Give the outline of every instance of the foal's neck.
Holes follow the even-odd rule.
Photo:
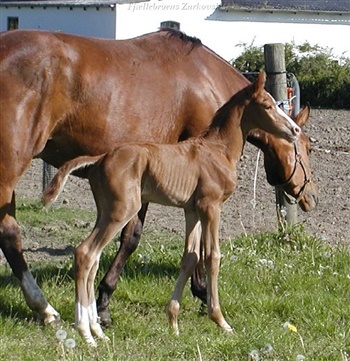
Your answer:
[[[237,100],[241,100],[234,97],[221,108],[215,116],[210,128],[204,137],[207,141],[220,143],[226,147],[226,155],[232,162],[237,162],[242,154],[247,135],[249,130],[247,128],[243,123],[244,117],[244,111],[248,101],[243,101],[237,102]]]

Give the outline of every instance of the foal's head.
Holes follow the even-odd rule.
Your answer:
[[[248,136],[248,141],[260,148],[264,153],[264,164],[268,181],[271,185],[279,187],[285,192],[289,201],[293,203],[299,203],[300,207],[305,211],[310,211],[316,207],[318,200],[318,192],[316,184],[313,180],[309,160],[311,145],[310,140],[302,130],[299,137],[295,143],[290,143],[282,139],[260,130],[254,130]],[[310,109],[307,105],[299,114],[294,121],[302,128],[305,124],[309,117]]]
[[[276,102],[270,94],[264,89],[266,77],[265,72],[261,71],[258,76],[257,81],[247,88],[247,97],[246,104],[243,115],[244,120],[241,124],[245,124],[250,128],[258,128],[283,138],[290,142],[294,142],[299,137],[301,130],[299,126],[286,114],[276,105]]]

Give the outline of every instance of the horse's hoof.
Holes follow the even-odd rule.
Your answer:
[[[61,325],[61,321],[60,314],[56,313],[57,314],[45,315],[39,315],[38,318],[39,322],[43,324],[44,325],[49,325],[55,328]]]
[[[198,311],[198,315],[201,316],[207,316],[208,314],[207,306],[206,304],[202,302]]]
[[[108,327],[112,325],[112,320],[110,316],[110,314],[108,310],[103,310],[105,311],[99,311],[98,313],[99,319],[99,323],[104,327]]]
[[[49,321],[50,326],[55,327],[55,328],[61,325],[61,319],[59,314],[58,313],[50,323]]]

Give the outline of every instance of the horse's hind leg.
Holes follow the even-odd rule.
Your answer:
[[[127,260],[136,249],[139,243],[143,226],[146,213],[147,212],[148,204],[143,204],[141,209],[138,213],[123,229],[120,239],[120,247],[111,265],[106,274],[99,284],[98,289],[99,295],[97,301],[97,309],[101,324],[106,326],[112,323],[108,307],[109,305],[109,300],[116,287],[118,280]]]
[[[207,304],[207,287],[205,271],[204,262],[203,255],[204,257],[203,250],[203,245],[201,241],[200,258],[191,277],[191,291],[193,296],[201,300],[204,306],[205,305]]]
[[[47,301],[28,268],[23,256],[22,245],[20,237],[20,233],[18,224],[15,218],[15,200],[14,193],[6,192],[6,189],[1,188],[0,191],[1,202],[0,211],[0,246],[15,276],[18,280],[28,307],[38,313],[40,319],[42,319],[44,323],[50,323],[59,320],[59,314]],[[9,197],[6,199],[6,194]]]

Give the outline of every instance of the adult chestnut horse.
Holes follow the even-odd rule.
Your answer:
[[[220,307],[218,289],[218,279],[220,259],[219,228],[221,207],[235,189],[237,181],[236,165],[240,158],[249,132],[258,128],[283,138],[290,142],[295,142],[302,131],[277,105],[271,95],[264,90],[265,80],[265,73],[261,72],[255,82],[237,93],[217,111],[208,129],[200,136],[173,145],[141,143],[132,143],[120,145],[105,155],[92,157],[84,156],[69,161],[60,169],[49,186],[44,192],[43,199],[44,205],[54,201],[61,190],[70,172],[76,169],[92,165],[89,178],[97,208],[97,217],[95,225],[89,237],[78,246],[75,253],[76,312],[75,325],[88,344],[97,345],[93,336],[106,338],[98,321],[94,290],[94,281],[99,265],[99,260],[103,249],[113,238],[139,211],[144,203],[150,202],[182,208],[186,219],[186,239],[180,274],[167,309],[170,323],[175,332],[179,333],[177,320],[180,307],[180,302],[184,287],[200,258],[201,228],[205,263],[208,282],[208,315],[218,326],[231,333],[232,329],[223,316]]]
[[[16,30],[0,34],[0,246],[20,285],[27,303],[47,324],[60,316],[47,301],[29,271],[23,256],[19,227],[15,218],[15,203],[14,188],[34,157],[39,157],[57,167],[69,160],[81,155],[96,155],[104,153],[113,148],[116,143],[133,141],[171,143],[198,135],[208,126],[215,111],[234,94],[250,83],[226,62],[197,40],[176,32],[162,31],[124,41],[87,38],[60,33]],[[146,209],[145,205],[138,215],[124,230],[121,237],[121,259],[137,246]],[[310,184],[304,194],[309,210],[314,206],[315,192]],[[100,290],[110,293],[116,275],[120,268],[106,279]],[[87,176],[82,170],[79,176]]]

